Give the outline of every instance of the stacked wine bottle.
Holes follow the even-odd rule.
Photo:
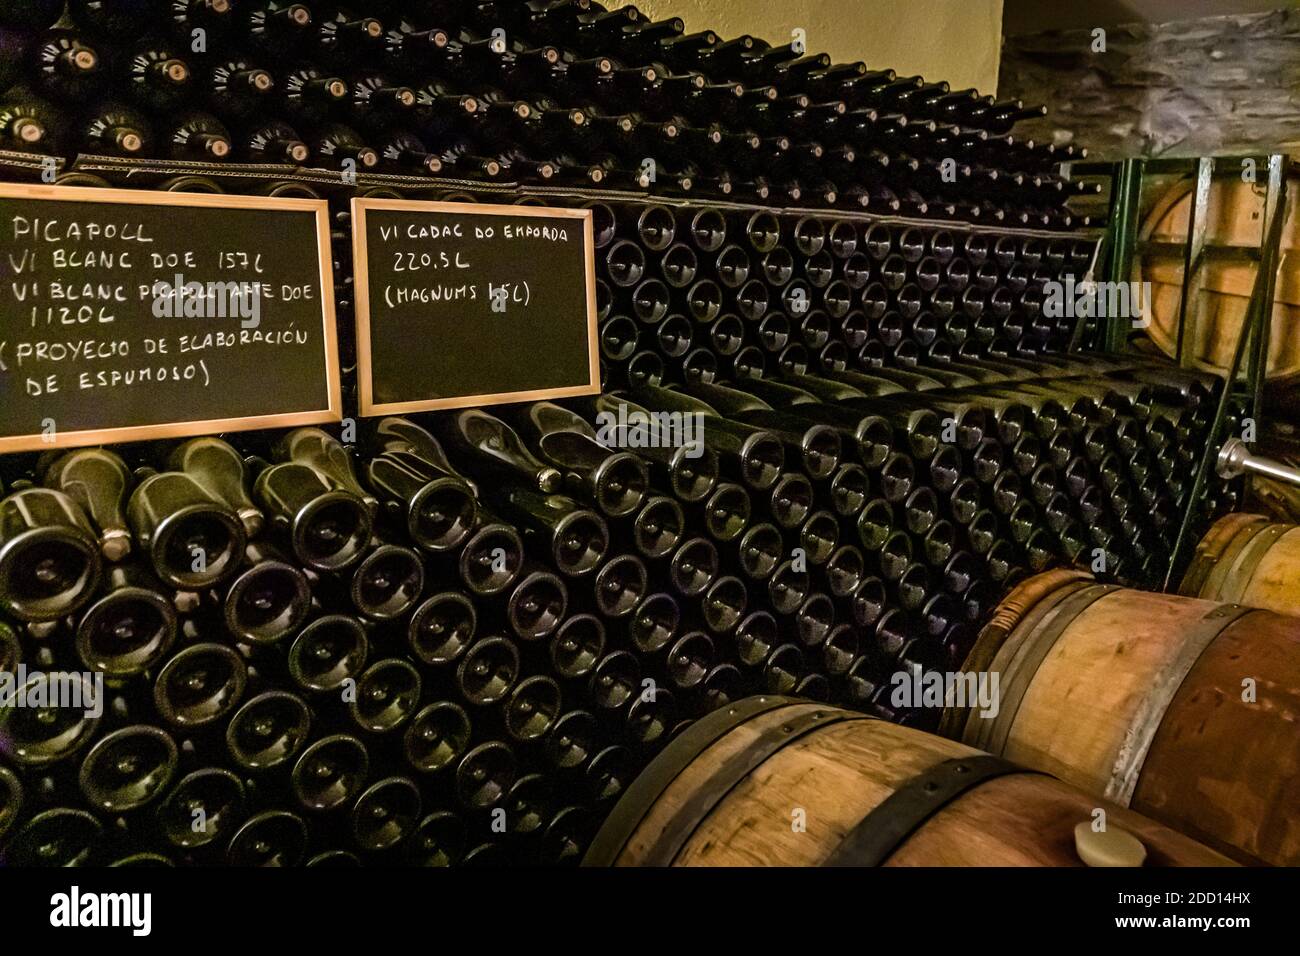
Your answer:
[[[1063,177],[1061,167],[1084,151],[1017,139],[1010,133],[1017,121],[1045,111],[856,62],[842,64],[793,44],[775,47],[750,35],[724,40],[711,30],[687,34],[679,18],[651,22],[631,4],[610,9],[589,0],[432,0],[354,3],[274,0],[112,0],[0,2],[0,148],[24,152],[165,159],[189,163],[282,165],[701,196],[784,206],[829,207],[1063,230],[1088,224],[1067,207],[1068,199],[1097,187]]]
[[[659,384],[665,381],[728,380],[779,371],[788,374],[866,370],[985,356],[1023,357],[1067,351],[1076,335],[1082,340],[1095,326],[1076,317],[1066,281],[1081,281],[1089,268],[1096,244],[1082,239],[1003,235],[767,211],[722,210],[715,207],[593,203],[598,264],[597,305],[606,382]],[[1048,303],[1055,284],[1058,309]]]
[[[7,494],[0,507],[0,672],[19,676],[0,715],[0,843],[6,863],[550,863],[575,861],[616,797],[680,727],[728,701],[763,691],[840,702],[898,721],[930,727],[939,712],[898,702],[895,679],[956,666],[1003,589],[1052,563],[1079,564],[1121,583],[1151,583],[1167,557],[1191,452],[1204,438],[1214,379],[1138,362],[1081,355],[1049,363],[983,359],[892,373],[738,379],[731,387],[696,380],[671,389],[646,384],[597,397],[368,422],[351,448],[317,429],[216,439],[5,458]],[[84,708],[69,707],[58,689],[85,691]],[[1217,486],[1213,509],[1232,503]]]

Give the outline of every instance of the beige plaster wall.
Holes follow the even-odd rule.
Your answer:
[[[972,86],[989,93],[996,92],[1001,40],[1003,0],[639,0],[639,8],[656,19],[674,15],[683,17],[688,31],[712,28],[727,39],[746,32],[774,43],[787,42],[796,26],[807,31],[809,51],[829,53],[836,61],[864,60],[873,68],[894,68],[902,75],[920,74],[931,80],[947,80],[957,89]]]

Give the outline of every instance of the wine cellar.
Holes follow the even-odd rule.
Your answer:
[[[1200,155],[1128,152],[1105,136],[1107,90],[1049,85],[1034,71],[1070,58],[1065,32],[992,37],[1003,58],[999,93],[819,49],[835,39],[743,2],[613,4],[582,0],[0,0],[0,867],[338,867],[771,866],[1271,867],[1300,865],[1300,408],[1290,376],[1300,345],[1291,317],[1294,175],[1281,132],[1224,119],[1225,143]],[[829,0],[854,43],[857,5]]]

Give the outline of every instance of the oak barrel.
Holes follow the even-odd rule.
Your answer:
[[[1209,257],[1202,268],[1202,290],[1195,305],[1201,310],[1198,340],[1190,344],[1198,368],[1222,374],[1230,363],[1243,324],[1258,264],[1243,256],[1233,259]],[[1283,230],[1273,309],[1267,375],[1277,385],[1294,386],[1300,382],[1300,259],[1300,221],[1297,213],[1300,184],[1293,180],[1288,183],[1288,203]],[[1263,199],[1267,172],[1261,172],[1258,183],[1247,183],[1238,178],[1213,180],[1209,194],[1205,221],[1207,243],[1258,248],[1263,232]],[[1183,260],[1182,254],[1153,249],[1135,261],[1133,280],[1152,282],[1148,336],[1166,355],[1176,357]],[[1146,241],[1179,245],[1186,243],[1188,221],[1194,194],[1194,179],[1182,179],[1162,194],[1146,217],[1139,236]]]
[[[1211,527],[1199,544],[1180,587],[1180,594],[1216,601],[1247,605],[1300,617],[1300,526],[1272,521],[1261,515],[1233,513],[1223,517]]]
[[[1031,772],[953,741],[824,704],[772,696],[749,698],[715,711],[685,728],[628,788],[594,839],[584,865],[692,866],[823,865],[954,866],[1081,866],[1094,838],[1124,842],[1145,850],[1147,865],[1232,865],[1227,858],[1129,810],[1101,802],[1045,774]],[[1097,809],[1105,810],[1106,835],[1090,834]]]
[[[1168,825],[1242,861],[1292,865],[1300,863],[1300,620],[1267,610],[1101,584],[1082,572],[1056,569],[1026,580],[1010,593],[980,635],[962,670],[998,675],[999,709],[987,719],[953,699],[943,717],[942,732],[967,744],[1044,771]]]

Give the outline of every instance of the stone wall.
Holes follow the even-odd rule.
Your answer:
[[[1087,28],[1005,38],[998,95],[1049,105],[1049,117],[1017,127],[1017,133],[1060,143],[1074,141],[1089,147],[1091,159],[1168,156],[1237,155],[1279,151],[1300,153],[1300,10],[1292,9],[1260,14],[1220,17],[1161,24],[1136,24],[1106,29],[1106,52],[1092,52],[1093,36]]]

